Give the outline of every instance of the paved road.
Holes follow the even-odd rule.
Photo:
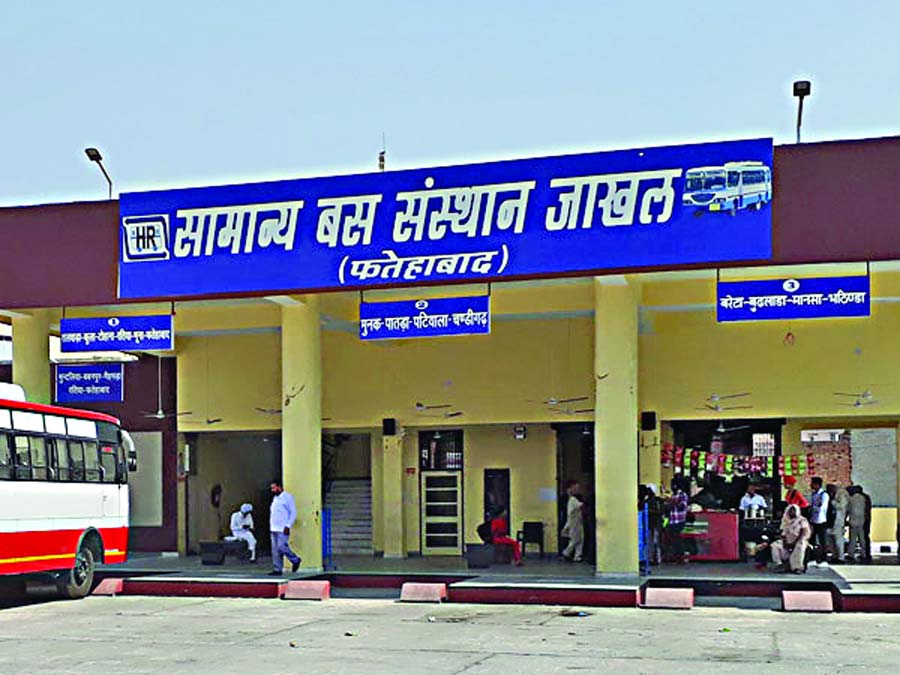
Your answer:
[[[560,608],[527,606],[405,605],[387,601],[339,600],[319,604],[270,600],[154,598],[119,597],[24,605],[0,610],[0,673],[304,673],[350,673],[366,675],[413,673],[431,675],[503,673],[517,675],[580,672],[650,673],[665,672],[717,673],[728,672],[895,672],[900,659],[900,615],[788,615],[770,611],[705,608],[682,612],[588,608],[588,617],[561,617]]]

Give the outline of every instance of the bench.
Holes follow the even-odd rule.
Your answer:
[[[223,565],[225,561],[226,556],[231,556],[236,558],[241,561],[249,560],[250,554],[249,548],[246,541],[242,540],[222,540],[220,541],[201,541],[199,545],[200,547],[201,561],[203,565]]]
[[[508,565],[512,563],[513,555],[513,550],[511,546],[507,544],[474,544],[466,546],[465,556],[467,563],[467,567],[471,569],[479,569],[489,568],[492,564],[504,565]]]

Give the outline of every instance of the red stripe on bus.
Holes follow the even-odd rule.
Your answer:
[[[53,570],[66,569],[72,566],[79,542],[85,530],[81,529],[65,530],[34,531],[18,532],[0,532],[0,575],[39,572]],[[126,557],[128,534],[128,527],[99,529],[107,562],[123,562]]]

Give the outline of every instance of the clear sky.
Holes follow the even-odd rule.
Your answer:
[[[106,183],[82,153],[86,146],[100,147],[118,191],[261,180],[374,170],[383,131],[387,138],[389,169],[684,142],[770,136],[778,143],[793,143],[796,104],[790,93],[793,79],[811,78],[814,90],[805,110],[804,142],[900,134],[900,39],[900,2],[762,1],[750,2],[599,0],[578,2],[522,0],[257,2],[164,2],[0,0],[0,205],[106,199]]]

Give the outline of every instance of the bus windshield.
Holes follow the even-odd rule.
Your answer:
[[[725,172],[688,173],[686,177],[686,184],[685,189],[692,192],[706,190],[713,190],[720,189],[725,187]]]

